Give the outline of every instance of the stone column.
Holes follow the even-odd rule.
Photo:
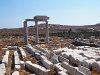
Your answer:
[[[24,28],[25,32],[24,37],[24,41],[27,46],[28,42],[28,32],[27,21],[24,21]]]
[[[49,40],[49,28],[48,21],[46,21],[46,44],[48,44]]]
[[[35,21],[35,25],[36,31],[36,38],[35,36],[36,40],[35,41],[37,45],[39,43],[39,39],[38,28],[38,21]]]

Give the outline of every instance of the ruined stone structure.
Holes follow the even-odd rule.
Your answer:
[[[25,31],[24,40],[25,44],[28,44],[28,31],[27,22],[30,21],[35,21],[32,19],[26,19],[24,22],[24,27]]]
[[[36,41],[35,39],[36,44],[39,44],[39,39],[38,26],[38,22],[45,22],[46,28],[46,36],[45,43],[47,44],[49,41],[49,30],[48,21],[46,21],[50,18],[46,16],[35,16],[34,19],[27,19],[24,21],[24,25],[25,33],[24,40],[25,44],[28,44],[28,31],[27,22],[30,21],[34,21],[35,22],[36,32],[36,36],[35,34]]]

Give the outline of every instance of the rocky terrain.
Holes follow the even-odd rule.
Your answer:
[[[13,29],[0,29],[0,50],[0,75],[100,75],[100,47],[81,46],[76,46],[72,45],[72,41],[75,39],[71,39],[55,36],[50,36],[48,44],[41,43],[39,44],[34,44],[35,37],[33,36],[29,36],[28,38],[29,44],[25,45],[24,40],[24,29],[22,28],[15,28]],[[99,24],[94,25],[80,26],[74,26],[58,25],[50,24],[49,27],[50,33],[53,33],[66,31],[66,32],[70,29],[72,29],[72,31],[77,32],[77,30],[82,29],[95,30],[99,31],[100,29],[100,28]],[[39,25],[39,34],[45,34],[45,27],[42,23],[42,25]],[[35,34],[35,28],[34,26],[30,26],[29,29],[29,34],[31,35]],[[100,41],[99,38],[96,40],[93,35],[92,42],[93,40],[96,42],[97,42]],[[91,39],[87,39],[81,38],[81,39],[89,41]],[[99,43],[98,44],[99,46]]]
[[[2,58],[0,58],[0,75],[100,75],[100,48],[96,48],[87,46],[78,46],[73,48],[69,47],[71,48],[66,47],[62,48],[54,49],[49,50],[46,46],[40,45],[33,46],[30,44],[20,47],[18,46],[7,46],[6,48],[2,48]]]
[[[83,29],[87,30],[87,29],[89,30],[93,29],[94,30],[98,30],[99,32],[100,28],[100,24],[98,23],[99,24],[89,25],[77,26],[75,26],[71,25],[73,26],[68,25],[64,25],[54,24],[49,24],[49,27],[50,33],[55,33],[59,32],[68,31],[69,29],[73,29],[71,30],[75,32],[80,29]],[[3,34],[10,35],[23,35],[24,33],[24,29],[22,28],[14,28],[10,29],[4,28],[6,29],[0,29],[0,35],[5,35]],[[40,34],[45,34],[45,26],[46,25],[42,24],[40,25],[39,26],[39,30]],[[27,27],[29,28],[29,33],[31,34],[35,34],[35,26],[31,26]]]

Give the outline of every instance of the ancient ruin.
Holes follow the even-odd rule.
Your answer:
[[[24,42],[21,44],[20,45],[18,41],[18,43],[13,45],[7,45],[0,47],[1,50],[0,55],[0,75],[100,75],[100,46],[97,46],[92,43],[97,41],[95,40],[99,41],[93,36],[92,36],[88,39],[80,38],[70,39],[59,37],[49,37],[49,26],[48,21],[49,17],[45,16],[36,16],[32,19],[25,19],[24,24],[24,28],[23,28],[25,33],[24,38]],[[35,37],[35,44],[29,42],[29,35],[27,22],[29,22],[30,21],[35,22],[35,28],[36,32]],[[46,34],[45,43],[40,43],[39,38],[39,23],[37,22],[45,22],[46,31],[45,36]],[[86,41],[84,44],[84,40]],[[31,38],[33,36],[32,34]],[[20,38],[23,39],[23,38],[24,37]],[[87,42],[88,40],[88,44]],[[74,41],[74,45],[73,43]],[[32,39],[33,41],[33,38]],[[83,46],[80,46],[81,45]]]
[[[48,43],[49,41],[49,28],[48,21],[46,21],[50,18],[46,16],[35,16],[34,19],[26,19],[24,22],[25,35],[25,39],[23,40],[25,40],[25,44],[28,44],[28,31],[27,22],[30,21],[34,21],[35,22],[36,34],[35,36],[36,40],[35,39],[36,44],[39,44],[39,39],[38,26],[38,22],[40,21],[45,22],[46,28],[46,36],[45,43]]]

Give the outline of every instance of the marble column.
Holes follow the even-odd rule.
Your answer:
[[[28,42],[28,32],[27,21],[24,21],[24,28],[25,32],[24,37],[24,41],[27,46]]]
[[[39,44],[39,39],[38,28],[38,21],[35,21],[35,25],[36,31],[36,38],[35,36],[36,40],[36,42],[35,40],[36,44]]]
[[[46,21],[46,44],[48,44],[49,40],[49,28],[48,21]]]

